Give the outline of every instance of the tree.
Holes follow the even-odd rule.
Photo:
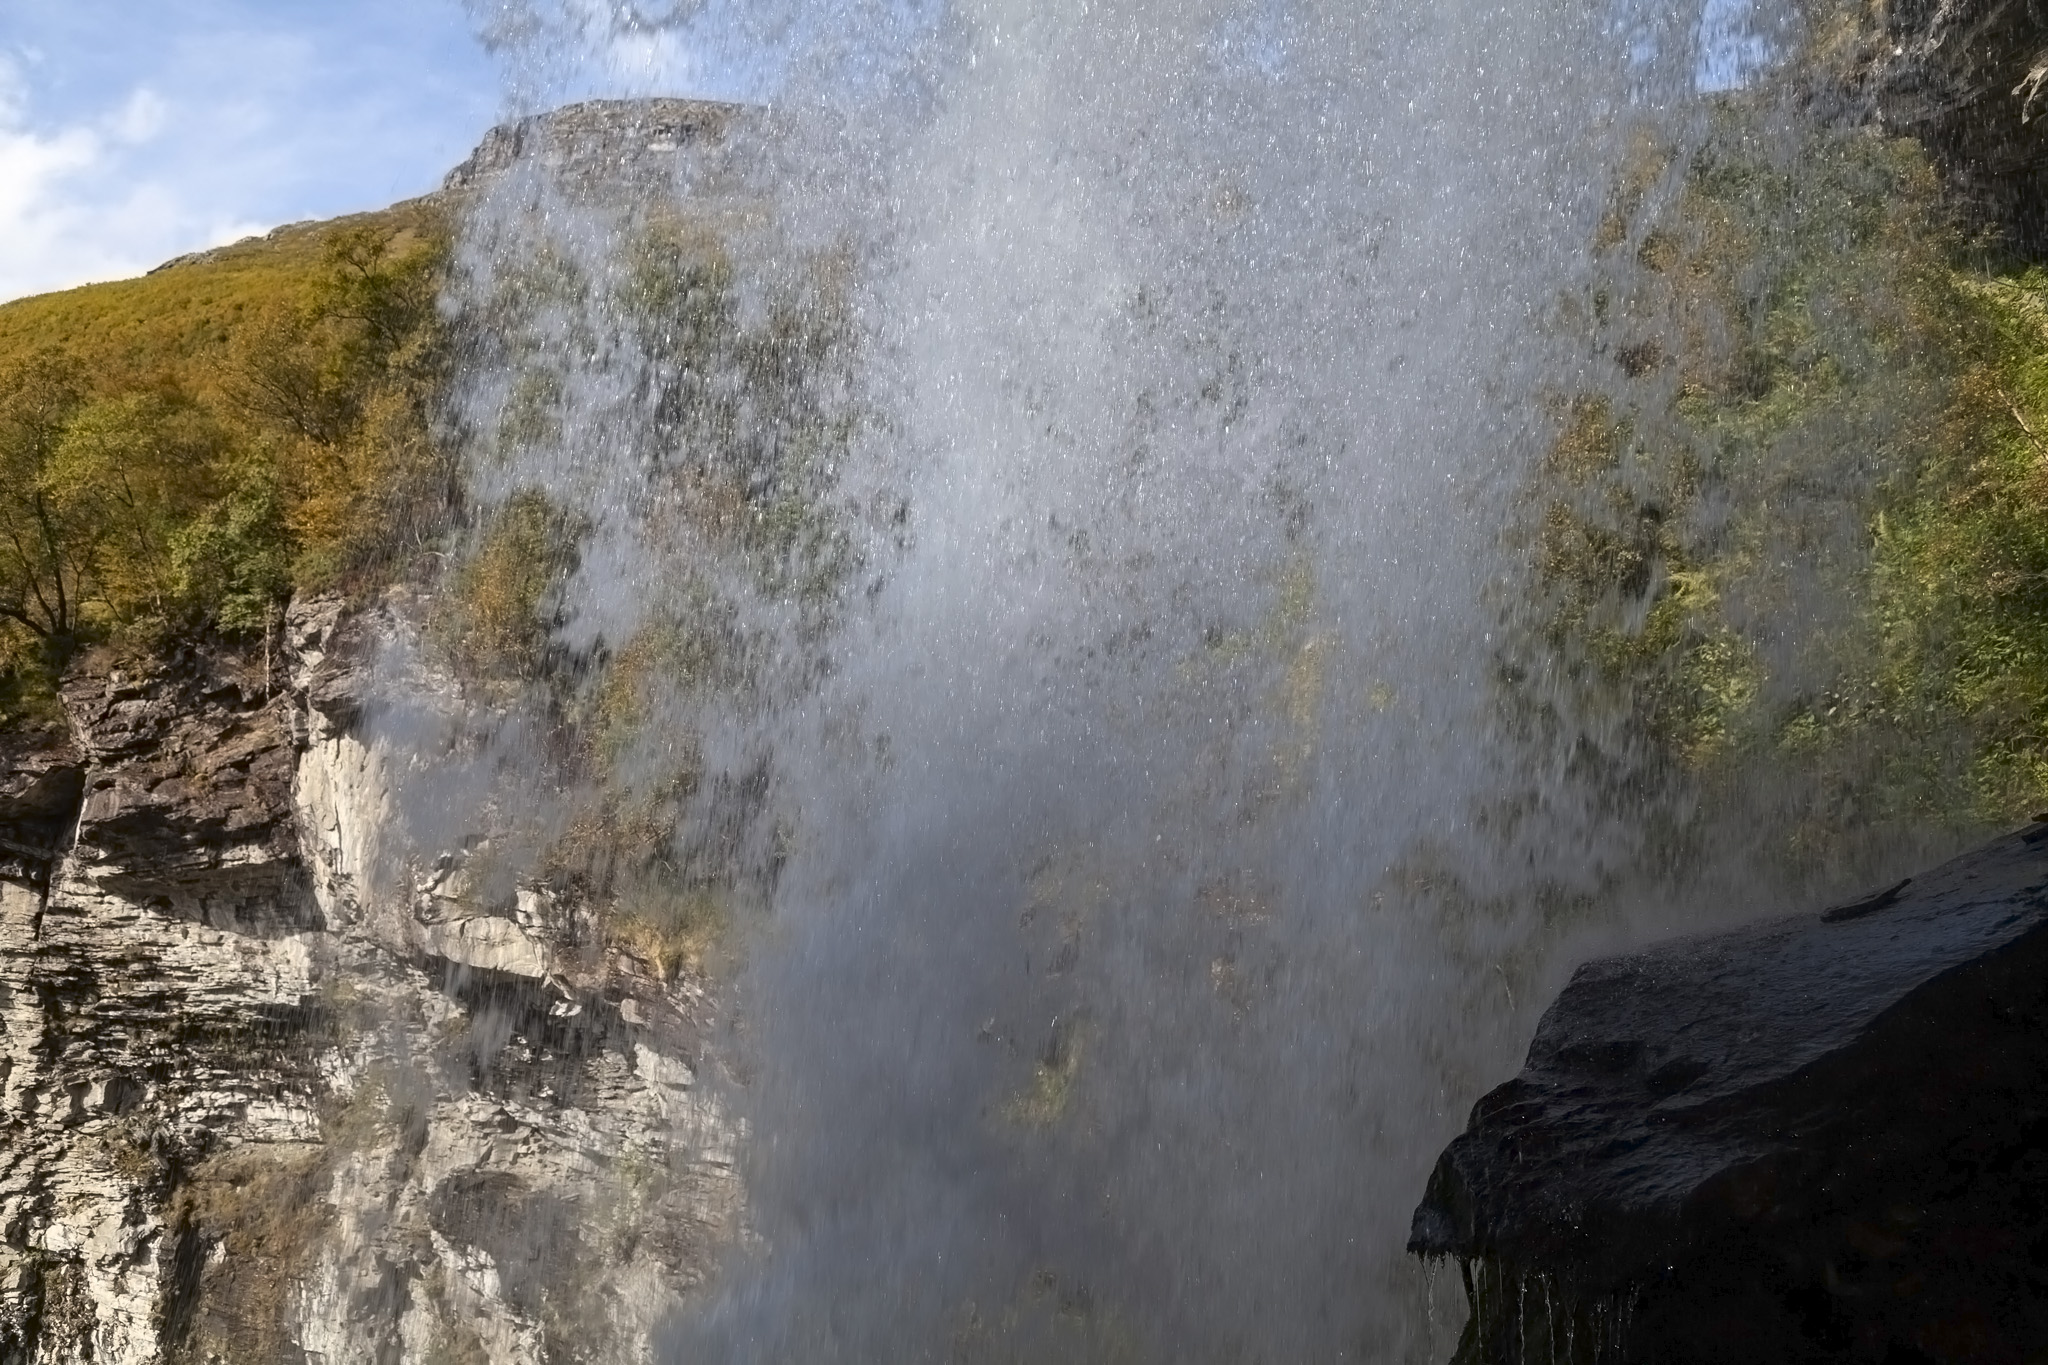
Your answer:
[[[38,353],[0,373],[0,620],[9,623],[17,643],[23,631],[39,641],[63,640],[74,632],[86,566],[79,547],[82,538],[66,507],[50,495],[44,476],[71,419],[83,402],[83,393],[68,358],[54,351]],[[0,656],[10,661],[15,652],[0,641]]]
[[[302,585],[351,581],[439,520],[452,498],[453,466],[433,436],[432,412],[441,390],[444,341],[437,300],[447,253],[440,232],[393,231],[389,226],[361,225],[338,231],[327,244],[322,273],[298,299],[275,302],[242,331],[224,366],[223,388],[255,445],[270,452],[285,521],[297,541],[294,575]]]
[[[141,391],[85,403],[72,414],[36,480],[35,495],[55,510],[70,536],[69,556],[84,565],[85,601],[103,613],[103,625],[123,625],[147,618],[169,626],[187,615],[172,558],[172,544],[181,527],[212,499],[215,463],[224,450],[224,435],[209,413],[180,395]]]
[[[247,636],[268,630],[292,585],[293,544],[285,520],[278,468],[265,451],[231,454],[217,470],[222,493],[170,536],[169,550],[178,597],[191,614],[224,631]]]

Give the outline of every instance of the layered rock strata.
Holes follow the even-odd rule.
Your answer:
[[[531,886],[502,906],[455,893],[484,829],[430,866],[378,870],[395,766],[418,761],[360,726],[363,663],[377,639],[402,627],[390,612],[351,621],[334,602],[295,607],[281,671],[190,653],[145,676],[87,669],[63,689],[70,731],[12,740],[0,802],[0,1361],[26,1362],[547,1361],[645,1359],[660,1321],[702,1277],[739,1216],[733,1125],[703,1080],[704,992],[629,957],[592,950],[588,908]]]
[[[2048,1345],[2048,839],[2039,825],[1898,886],[1826,912],[1584,965],[1542,1020],[1521,1074],[1484,1097],[1435,1170],[1414,1222],[1411,1251],[1462,1262],[1473,1311],[1459,1361],[2031,1361]]]

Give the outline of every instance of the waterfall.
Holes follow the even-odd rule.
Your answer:
[[[1481,1086],[1505,1072],[1576,940],[1624,933],[1625,909],[1570,923],[1551,912],[1634,856],[1616,821],[1562,775],[1571,743],[1516,728],[1499,696],[1526,618],[1509,531],[1518,491],[1559,431],[1555,401],[1590,365],[1559,304],[1587,290],[1594,241],[1633,124],[1755,64],[1766,50],[1728,4],[1693,22],[1602,5],[1190,0],[630,6],[515,0],[478,9],[522,111],[585,94],[706,93],[745,101],[719,151],[677,163],[676,212],[601,202],[533,167],[496,185],[470,214],[451,309],[475,325],[456,409],[480,527],[537,494],[574,550],[547,644],[598,678],[639,657],[634,723],[583,788],[663,812],[684,883],[722,899],[731,1031],[713,1045],[745,1119],[749,1233],[669,1333],[674,1360],[1428,1360],[1449,1348],[1449,1299],[1400,1250],[1428,1165]],[[527,836],[504,844],[509,875],[574,824],[573,794],[543,774],[549,715],[603,707],[598,684],[546,698],[522,683],[488,752],[414,801],[414,823],[485,794]],[[733,344],[693,350],[674,319],[727,329]]]

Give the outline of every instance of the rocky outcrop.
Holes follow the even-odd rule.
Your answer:
[[[1826,912],[1584,965],[1541,1021],[1523,1072],[1476,1104],[1469,1129],[1442,1156],[1415,1219],[1411,1251],[1463,1262],[1473,1310],[1460,1361],[2024,1361],[2038,1358],[2048,1335],[2048,826],[2037,826],[1879,894]]]
[[[558,188],[614,194],[669,184],[683,168],[700,166],[746,113],[743,106],[677,98],[588,101],[493,127],[474,152],[444,178],[444,192],[473,191],[523,166],[531,167]]]
[[[38,728],[0,735],[0,872],[31,884],[46,885],[50,869],[69,842],[75,826],[83,792],[84,764],[66,730]]]
[[[431,866],[395,865],[380,843],[391,820],[390,774],[415,758],[361,725],[366,657],[404,623],[394,611],[353,618],[332,602],[296,606],[288,623],[289,676],[192,652],[147,675],[84,669],[62,691],[71,731],[16,744],[0,788],[0,1361],[59,1362],[459,1360],[517,1362],[644,1359],[659,1322],[696,1284],[737,1225],[736,1128],[701,1080],[706,1002],[702,987],[592,947],[589,909],[562,892],[525,886],[505,905],[447,893],[491,832],[479,828]]]

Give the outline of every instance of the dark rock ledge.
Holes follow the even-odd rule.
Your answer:
[[[1540,1023],[1522,1074],[1485,1096],[1437,1165],[1413,1224],[1411,1252],[1461,1261],[1473,1313],[1456,1357],[1460,1362],[2018,1362],[2048,1359],[2048,826],[2034,826],[1881,893],[1828,911],[1583,965]]]
[[[2048,4],[2041,0],[1898,0],[1868,10],[1883,13],[1881,39],[1869,77],[1877,118],[1890,131],[1918,137],[1933,156],[1953,194],[1986,225],[1998,228],[2008,247],[2032,262],[2048,259]]]

